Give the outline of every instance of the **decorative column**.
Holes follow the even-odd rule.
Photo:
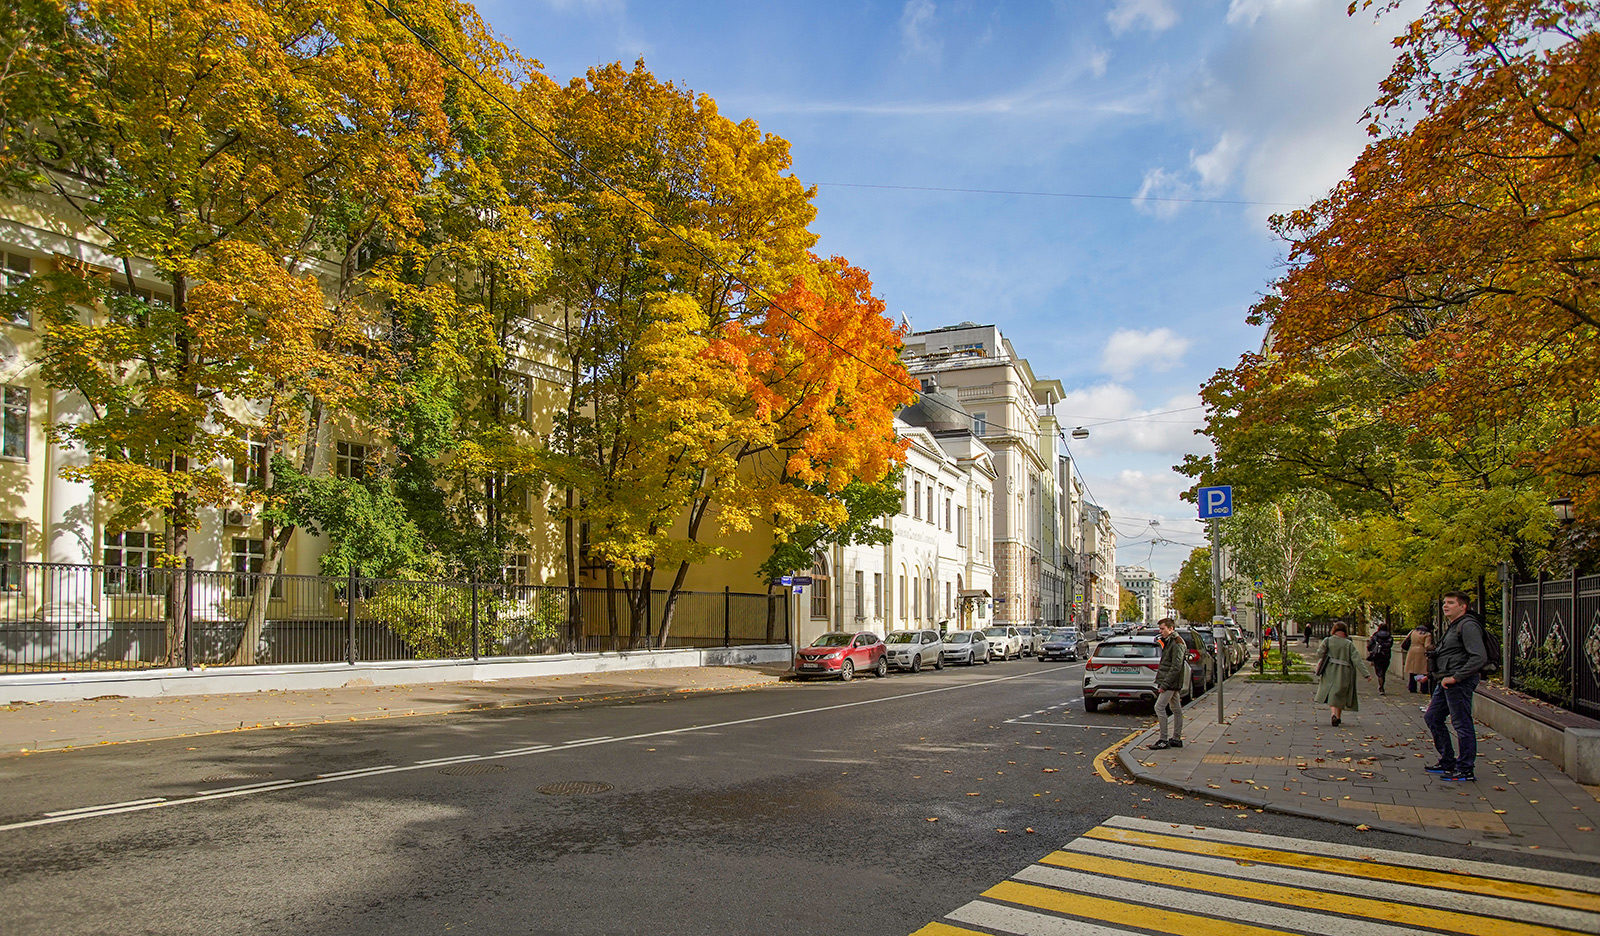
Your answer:
[[[80,446],[51,442],[46,449],[46,516],[43,557],[46,562],[72,565],[80,568],[49,568],[43,578],[45,591],[38,615],[40,621],[78,623],[98,619],[92,570],[87,567],[93,562],[95,534],[95,499],[92,486],[88,481],[71,480],[62,476],[62,469],[88,467],[90,455]],[[49,419],[51,425],[79,425],[93,418],[86,399],[76,391],[52,390]]]

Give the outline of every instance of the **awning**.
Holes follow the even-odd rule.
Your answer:
[[[962,589],[957,592],[957,597],[962,598],[989,598],[990,596],[986,589]]]

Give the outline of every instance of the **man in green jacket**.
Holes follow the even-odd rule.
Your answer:
[[[1183,638],[1175,630],[1175,623],[1170,617],[1157,621],[1159,643],[1162,653],[1156,676],[1156,687],[1159,693],[1155,703],[1155,711],[1158,717],[1160,740],[1150,745],[1149,750],[1160,750],[1182,747],[1182,726],[1183,722],[1181,692],[1188,648]],[[1169,713],[1173,721],[1173,731],[1169,741],[1168,728]]]

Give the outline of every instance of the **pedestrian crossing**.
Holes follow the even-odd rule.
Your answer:
[[[1130,933],[1156,933],[1177,936],[1402,936],[1424,932],[1483,936],[1590,936],[1600,932],[1600,878],[1472,861],[1118,816],[1110,819],[935,922],[916,930],[911,936],[1123,936]]]

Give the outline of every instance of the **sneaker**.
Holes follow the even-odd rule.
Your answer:
[[[1178,749],[1183,747],[1183,741],[1175,739],[1168,743],[1168,747],[1174,749]]]
[[[1457,771],[1454,765],[1447,766],[1442,762],[1437,763],[1431,764],[1425,766],[1425,771],[1438,774],[1450,774]]]
[[[1148,750],[1165,750],[1173,745],[1163,738],[1148,746]]]
[[[1473,770],[1458,770],[1444,774],[1440,780],[1449,781],[1474,782],[1476,779]]]

